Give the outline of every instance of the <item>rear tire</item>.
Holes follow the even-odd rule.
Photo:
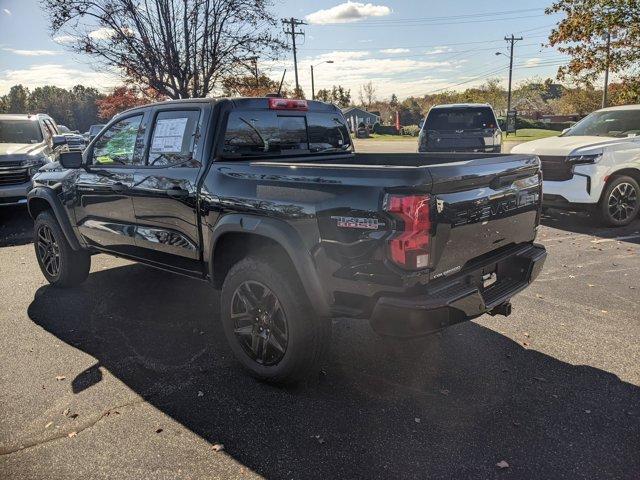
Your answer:
[[[235,356],[249,373],[258,379],[276,384],[289,384],[300,380],[316,372],[329,343],[331,323],[329,319],[320,318],[315,314],[295,272],[270,263],[264,255],[243,259],[234,265],[227,274],[221,291],[221,316],[226,337]]]
[[[37,259],[42,272],[49,283],[55,287],[71,287],[81,284],[88,276],[91,263],[91,258],[88,252],[84,250],[74,251],[71,247],[57,221],[51,211],[43,211],[37,217],[34,224],[34,246]]]
[[[640,188],[637,181],[633,178],[628,176],[620,176],[612,179],[606,186],[601,199],[599,207],[599,213],[603,222],[609,226],[618,227],[629,225],[638,215],[640,208]]]

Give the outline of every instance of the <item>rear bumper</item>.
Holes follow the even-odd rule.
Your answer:
[[[457,323],[474,318],[485,313],[504,313],[509,311],[509,302],[512,296],[523,290],[539,275],[547,255],[545,247],[533,243],[505,257],[465,272],[448,281],[430,289],[418,296],[408,297],[380,297],[374,307],[370,322],[374,330],[379,334],[398,337],[411,337],[425,335]],[[482,286],[482,275],[496,272],[496,282],[486,288]]]

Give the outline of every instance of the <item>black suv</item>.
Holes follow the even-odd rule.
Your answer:
[[[491,105],[485,104],[469,104],[455,104],[437,105],[431,108],[422,124],[419,136],[418,152],[490,152],[501,153],[502,133]]]
[[[44,167],[35,177],[28,204],[35,223],[35,252],[44,276],[54,286],[69,287],[82,283],[89,273],[92,254],[107,253],[208,282],[221,291],[221,320],[232,350],[243,365],[256,376],[273,382],[293,381],[313,371],[330,340],[331,316],[369,319],[373,328],[383,335],[406,336],[423,335],[485,313],[508,315],[511,297],[524,288],[539,274],[546,255],[544,248],[534,243],[540,214],[541,180],[538,157],[527,155],[451,154],[355,154],[341,110],[327,103],[277,98],[203,99],[172,101],[132,109],[113,118],[83,151],[61,152],[60,163]]]

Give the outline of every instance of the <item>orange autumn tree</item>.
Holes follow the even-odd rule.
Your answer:
[[[131,86],[124,85],[114,88],[110,94],[103,98],[95,102],[98,107],[98,117],[103,120],[108,120],[118,113],[131,108],[166,99],[152,89],[141,90]]]

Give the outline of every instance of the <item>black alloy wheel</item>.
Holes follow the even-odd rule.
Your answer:
[[[633,184],[625,182],[621,182],[612,189],[607,200],[607,207],[610,216],[617,221],[622,222],[626,222],[631,216],[635,214],[638,204],[638,192]]]
[[[267,286],[257,281],[248,280],[240,284],[233,293],[231,304],[231,318],[233,322],[234,334],[245,353],[254,361],[265,366],[274,365],[281,361],[287,350],[289,334],[286,315],[278,298]]]
[[[42,266],[51,277],[58,277],[60,270],[60,248],[49,225],[42,224],[38,226],[37,235],[37,250]]]

